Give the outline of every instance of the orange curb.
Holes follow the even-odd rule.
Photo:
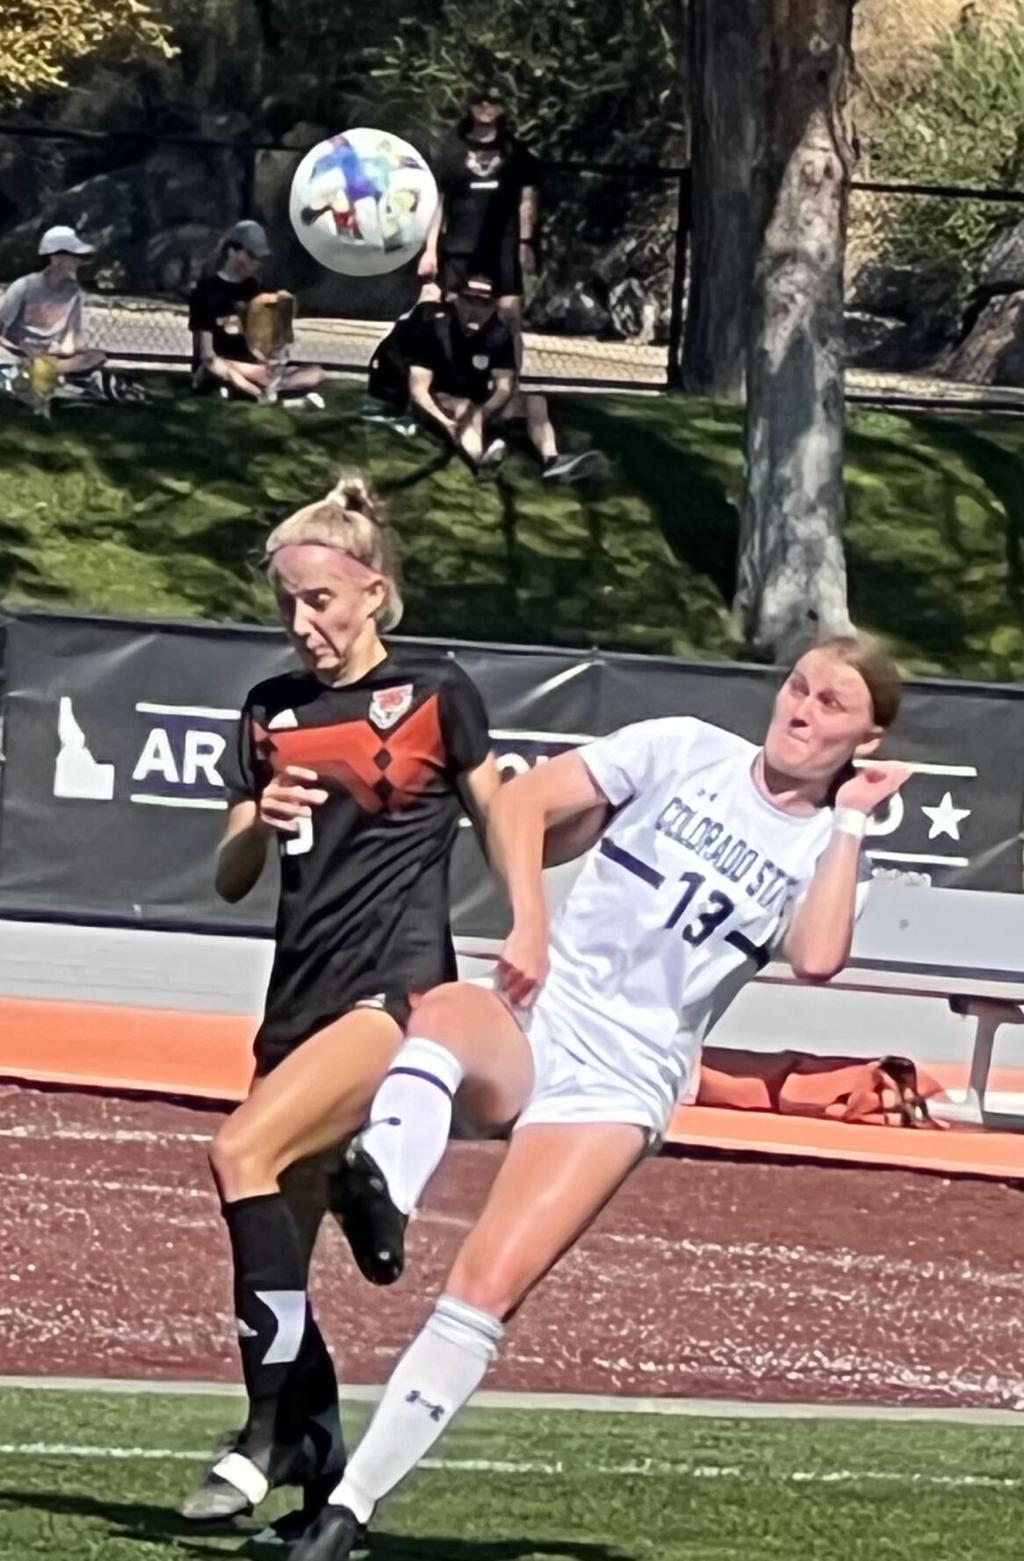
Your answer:
[[[257,1017],[38,999],[0,999],[0,1075],[30,1083],[54,1083],[72,1087],[138,1091],[235,1102],[246,1096],[252,1072],[252,1042]],[[738,1152],[802,1157],[1024,1179],[1024,1135],[990,1131],[905,1131],[762,1112],[686,1106],[675,1111],[666,1141]],[[994,1090],[1021,1091],[1023,1069],[995,1070],[990,1084]],[[963,1084],[966,1069],[930,1067],[942,1083]]]
[[[248,1091],[253,1065],[251,1046],[258,1020],[253,1017],[37,999],[1,999],[0,1004],[0,1074],[30,1081],[115,1089],[128,1089],[232,1101],[244,1099]]]
[[[686,1105],[676,1110],[666,1138],[670,1143],[698,1145],[737,1152],[798,1156],[944,1172],[970,1173],[1007,1179],[1024,1178],[1024,1135],[978,1129],[967,1131],[902,1130],[891,1128],[776,1115],[766,1112],[745,1112]]]

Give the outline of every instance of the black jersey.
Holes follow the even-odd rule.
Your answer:
[[[256,1050],[261,1069],[356,1004],[377,1005],[399,1015],[404,999],[454,977],[455,967],[448,912],[448,864],[462,810],[456,779],[482,762],[490,749],[486,712],[476,687],[452,660],[392,651],[359,682],[329,689],[308,672],[287,673],[260,684],[248,694],[239,722],[236,774],[228,779],[235,795],[256,798],[273,775],[291,764],[315,771],[328,796],[297,836],[280,835],[280,888],[274,961]]]
[[[189,300],[189,328],[195,334],[210,333],[214,353],[224,359],[253,363],[258,361],[248,344],[245,334],[244,322],[247,306],[261,291],[260,285],[253,277],[236,282],[219,274],[201,278],[195,285]],[[198,348],[195,344],[193,354],[193,370],[199,366]]]
[[[539,163],[524,145],[511,136],[486,143],[456,134],[443,149],[437,167],[437,181],[443,200],[444,223],[440,243],[444,255],[472,255],[482,262],[508,248],[516,249],[520,241],[519,210],[523,191],[539,183]]]

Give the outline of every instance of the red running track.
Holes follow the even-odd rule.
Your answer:
[[[511,1329],[489,1387],[805,1401],[1008,1407],[1023,1399],[1024,1226],[1020,1185],[885,1170],[703,1158],[647,1162],[582,1244],[528,1303]],[[233,1380],[236,1374],[226,1246],[205,1165],[205,1145],[220,1116],[191,1107],[6,1085],[0,1096],[0,1373]],[[393,1291],[369,1291],[331,1228],[318,1254],[314,1286],[322,1322],[347,1382],[379,1382],[419,1324],[498,1161],[497,1146],[455,1146],[411,1232],[409,1271]]]

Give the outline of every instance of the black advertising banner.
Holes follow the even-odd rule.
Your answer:
[[[136,622],[25,611],[6,615],[3,673],[3,779],[0,806],[0,914],[266,933],[273,917],[273,873],[241,906],[225,906],[212,892],[212,859],[226,804],[220,764],[241,702],[250,685],[292,664],[284,636],[275,630]],[[909,686],[897,730],[884,752],[914,764],[914,775],[886,819],[874,823],[868,844],[876,873],[910,882],[1017,892],[1022,888],[1021,829],[1024,794],[1024,689],[923,681]],[[515,774],[593,736],[651,716],[689,713],[759,739],[766,723],[779,674],[769,670],[597,653],[429,643],[430,651],[452,654],[479,685],[490,712],[495,745],[505,774]],[[461,832],[452,875],[458,932],[489,937],[502,931],[501,911],[469,829]]]

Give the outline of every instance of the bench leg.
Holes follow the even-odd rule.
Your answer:
[[[981,1013],[977,1015],[974,1046],[970,1072],[968,1098],[977,1108],[979,1120],[984,1120],[985,1101],[996,1034],[1002,1021],[1001,1016],[989,1013]]]

